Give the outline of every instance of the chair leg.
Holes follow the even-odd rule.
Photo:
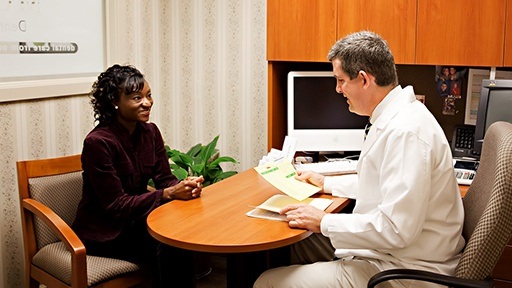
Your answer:
[[[33,288],[38,288],[40,287],[40,283],[34,279],[29,276],[28,276],[26,281],[30,284],[29,285],[28,287]]]

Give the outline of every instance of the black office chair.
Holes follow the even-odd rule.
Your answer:
[[[375,275],[369,280],[367,287],[373,287],[382,282],[391,280],[404,279],[426,281],[452,287],[493,287],[492,272],[503,251],[512,235],[512,124],[504,122],[496,122],[488,128],[484,139],[480,164],[476,176],[463,200],[465,216],[463,235],[467,242],[460,261],[456,269],[455,276],[450,276],[424,271],[408,269],[393,269],[380,272]]]

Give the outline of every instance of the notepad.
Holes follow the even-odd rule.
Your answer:
[[[257,206],[252,210],[246,213],[247,216],[252,217],[272,220],[283,221],[287,221],[286,215],[278,214],[280,210],[285,207],[292,204],[308,204],[313,206],[321,210],[327,209],[332,202],[333,204],[333,200],[325,198],[309,198],[299,201],[294,198],[290,196],[278,194],[274,195],[261,204]]]

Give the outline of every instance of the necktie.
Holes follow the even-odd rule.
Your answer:
[[[366,138],[370,129],[372,125],[373,124],[369,121],[368,121],[365,127],[365,132],[364,130],[365,135],[364,136],[364,140],[366,140]]]

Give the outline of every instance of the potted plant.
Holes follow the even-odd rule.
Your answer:
[[[205,146],[200,143],[192,147],[185,153],[181,152],[166,145],[165,147],[170,161],[170,166],[173,174],[180,180],[182,180],[189,176],[204,176],[203,188],[204,187],[229,177],[237,173],[236,171],[224,171],[220,165],[221,163],[226,162],[238,163],[234,158],[227,156],[219,156],[219,152],[216,147],[219,136],[218,134],[212,141]]]
[[[203,188],[214,183],[227,178],[237,173],[236,171],[224,171],[220,165],[220,163],[229,162],[238,163],[234,158],[227,156],[219,157],[219,152],[216,147],[219,136],[218,134],[212,141],[205,146],[199,143],[192,147],[185,153],[175,149],[171,149],[168,145],[164,145],[169,159],[171,171],[179,180],[183,180],[189,176],[204,176]],[[151,179],[147,185],[154,187],[154,183]]]

